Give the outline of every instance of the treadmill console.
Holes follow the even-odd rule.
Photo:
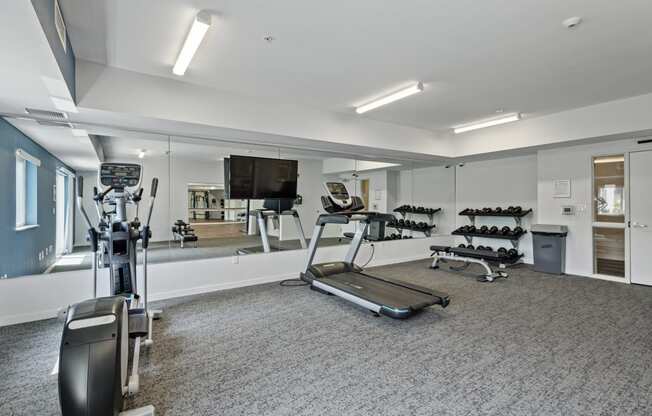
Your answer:
[[[352,200],[344,184],[340,182],[326,182],[325,187],[328,195],[335,204],[341,208],[345,209],[351,207]]]
[[[325,210],[329,213],[334,213],[348,211],[359,211],[364,209],[364,203],[360,197],[350,195],[345,185],[340,182],[326,182],[324,185],[328,195],[321,197],[322,204]]]
[[[142,169],[140,165],[127,163],[102,163],[99,172],[99,181],[101,186],[106,187],[112,186],[117,189],[132,188],[136,188],[140,184]]]

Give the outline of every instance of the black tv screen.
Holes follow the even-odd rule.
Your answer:
[[[231,155],[232,156],[224,161],[225,177],[225,191],[227,199],[294,199],[297,195],[298,163],[296,160],[289,160]]]

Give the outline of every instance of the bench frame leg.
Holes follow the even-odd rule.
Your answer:
[[[494,271],[488,262],[483,259],[460,256],[451,253],[441,252],[435,252],[433,255],[433,262],[430,268],[437,269],[439,261],[445,260],[458,261],[464,262],[468,264],[472,263],[481,265],[485,269],[485,273],[478,278],[478,281],[485,282],[492,282],[498,278],[507,278],[508,274],[502,271]]]

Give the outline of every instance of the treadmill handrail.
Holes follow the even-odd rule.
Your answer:
[[[362,222],[388,222],[396,219],[394,215],[371,211],[344,211],[340,212],[320,215],[317,220],[317,225],[334,224],[347,224],[354,219]]]

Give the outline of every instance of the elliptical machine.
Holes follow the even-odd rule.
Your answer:
[[[127,221],[127,204],[139,204],[144,189],[139,188],[142,169],[139,164],[113,163],[101,163],[98,182],[105,189],[99,193],[95,187],[94,198],[100,218],[99,230],[93,226],[83,206],[83,177],[78,177],[77,204],[88,227],[88,236],[93,256],[93,282],[94,298],[72,305],[68,310],[62,337],[59,359],[59,396],[62,414],[66,416],[117,416],[154,416],[154,406],[149,406],[122,412],[124,396],[137,393],[139,389],[138,369],[141,343],[146,346],[152,345],[152,329],[153,319],[162,312],[149,309],[147,301],[147,252],[151,235],[150,224],[158,183],[157,177],[152,180],[149,208],[145,225],[141,227],[137,214],[133,221]],[[109,268],[111,296],[97,299],[97,254],[101,244],[106,256],[103,262]],[[144,290],[142,297],[137,290],[137,242],[142,241]],[[102,215],[104,203],[115,206],[114,212]],[[133,352],[130,357],[129,339],[134,339]],[[131,375],[128,368],[130,359],[132,363]]]

